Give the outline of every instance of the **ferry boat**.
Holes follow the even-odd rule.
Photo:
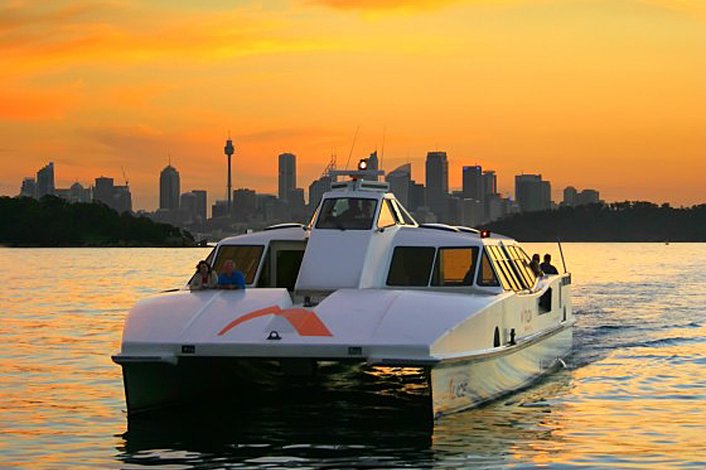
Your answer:
[[[248,397],[286,396],[293,387],[333,384],[330,390],[348,391],[357,384],[387,391],[380,396],[409,396],[421,401],[432,418],[470,408],[525,387],[560,364],[572,348],[571,274],[535,276],[528,256],[515,239],[462,226],[417,223],[379,178],[383,171],[365,169],[364,160],[357,171],[332,171],[333,178],[348,177],[346,181],[334,181],[321,200],[309,224],[279,224],[259,232],[230,237],[219,242],[207,259],[217,272],[230,259],[245,276],[246,289],[190,290],[187,286],[139,301],[130,311],[125,322],[121,350],[112,359],[122,366],[128,415],[189,401],[203,404],[219,394],[247,407]]]

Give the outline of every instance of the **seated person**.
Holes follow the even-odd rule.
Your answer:
[[[190,289],[195,290],[214,288],[218,282],[218,277],[206,260],[200,260],[196,267],[197,272],[193,277],[189,284]]]
[[[540,267],[540,258],[539,254],[536,253],[532,255],[531,261],[529,265],[531,269],[535,276],[540,277],[544,274],[541,268]]]
[[[223,263],[223,272],[218,277],[218,287],[225,289],[245,289],[245,280],[242,272],[235,270],[235,264],[233,260],[229,259]]]
[[[546,274],[550,275],[559,274],[557,268],[552,265],[551,262],[551,255],[547,253],[547,254],[544,255],[544,262],[540,264],[540,269]]]

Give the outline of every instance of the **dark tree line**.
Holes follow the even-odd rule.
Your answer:
[[[15,246],[191,246],[195,244],[193,237],[189,232],[167,224],[156,223],[147,218],[125,213],[119,214],[114,210],[100,203],[70,203],[54,196],[46,196],[40,199],[0,197],[0,244]]]
[[[489,224],[483,228],[524,241],[553,241],[558,238],[563,241],[620,242],[656,242],[675,241],[706,242],[706,204],[683,208],[674,208],[666,204],[660,205],[636,200],[609,204],[597,204],[575,207],[564,207],[554,210],[518,214]]]

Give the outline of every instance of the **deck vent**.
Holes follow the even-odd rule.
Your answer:
[[[300,228],[306,230],[306,226],[302,224],[298,223],[281,223],[283,224],[278,224],[269,226],[263,229],[265,231],[284,229],[295,228]]]
[[[280,340],[282,339],[278,332],[274,330],[270,332],[267,338],[267,340]]]
[[[362,347],[354,347],[350,346],[352,347],[348,347],[348,355],[354,355],[358,356],[362,355]]]
[[[195,354],[195,345],[182,345],[181,350],[182,354]]]
[[[419,228],[432,229],[453,232],[460,232],[460,230],[453,226],[437,223],[425,223],[419,225]]]

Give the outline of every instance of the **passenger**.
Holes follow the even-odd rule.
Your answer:
[[[540,265],[540,269],[546,274],[551,275],[555,274],[559,274],[557,268],[552,265],[551,262],[551,255],[547,253],[547,254],[544,255],[544,262]]]
[[[348,201],[349,206],[341,215],[341,220],[348,225],[361,217],[362,213],[358,200],[352,199]]]
[[[218,282],[218,276],[212,269],[208,262],[202,260],[198,262],[196,269],[197,271],[189,284],[190,289],[195,290],[214,288]]]
[[[531,269],[535,276],[540,277],[544,274],[541,268],[540,267],[540,255],[536,253],[532,255],[532,257],[529,265]]]
[[[218,277],[218,288],[227,289],[245,289],[245,279],[243,273],[235,269],[235,264],[233,260],[229,259],[224,262],[223,267],[224,272],[221,273]]]

